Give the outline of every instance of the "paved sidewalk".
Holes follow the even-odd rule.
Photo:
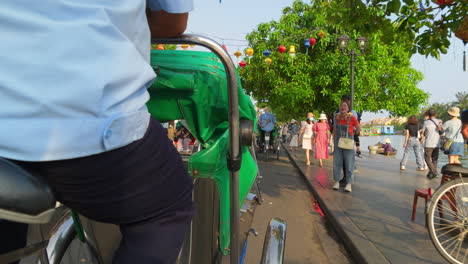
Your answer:
[[[342,187],[339,191],[332,190],[333,181],[332,170],[332,157],[324,162],[324,167],[318,167],[318,160],[312,160],[312,165],[306,167],[304,150],[299,150],[292,154],[288,149],[289,156],[311,185],[313,192],[326,215],[358,263],[446,263],[433,246],[425,227],[424,202],[420,198],[415,222],[411,222],[412,203],[415,188],[436,188],[440,183],[440,177],[431,181],[425,177],[427,172],[416,171],[416,165],[408,163],[406,171],[399,171],[399,160],[381,155],[369,155],[363,152],[363,158],[356,158],[357,164],[357,169],[352,193],[345,193]]]
[[[276,155],[267,162],[263,161],[263,155],[259,154],[259,169],[263,177],[260,182],[264,202],[256,208],[255,214],[252,226],[260,235],[256,236],[249,236],[248,247],[245,263],[249,264],[258,263],[261,257],[267,225],[271,218],[279,217],[287,221],[286,242],[286,248],[284,258],[284,263],[291,264],[347,264],[351,263],[348,255],[345,249],[329,235],[320,215],[314,211],[312,204],[312,195],[304,179],[283,151],[278,161]]]

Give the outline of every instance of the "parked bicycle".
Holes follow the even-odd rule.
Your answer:
[[[427,205],[426,218],[428,231],[432,242],[437,250],[445,259],[451,263],[468,263],[468,172],[468,168],[464,168],[456,165],[449,164],[442,167],[442,172],[445,182],[439,187],[435,191]]]

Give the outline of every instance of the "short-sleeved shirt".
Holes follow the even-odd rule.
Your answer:
[[[461,133],[462,125],[462,123],[460,119],[452,119],[448,121],[447,121],[443,124],[443,128],[445,132],[445,137],[454,141],[454,142],[458,142],[463,143],[464,141],[463,137]]]
[[[193,8],[192,0],[124,0],[102,1],[89,0],[67,1],[40,1],[36,3],[30,1],[17,0],[13,1],[0,1],[0,29],[2,33],[0,71],[0,157],[27,161],[41,161],[69,159],[97,154],[127,145],[143,137],[148,127],[150,116],[146,107],[149,96],[147,90],[156,75],[150,65],[150,33],[145,10],[147,6],[156,11],[162,9],[170,13],[187,13]]]
[[[406,130],[409,130],[410,137],[416,137],[418,136],[418,132],[421,128],[422,127],[418,124],[407,124],[405,127]]]
[[[439,146],[440,136],[438,131],[438,127],[437,125],[442,121],[438,119],[429,119],[424,121],[423,127],[423,131],[425,139],[424,147],[427,148],[436,148]]]
[[[260,115],[259,122],[260,128],[264,131],[269,132],[273,130],[276,123],[276,120],[274,115],[268,112],[267,112]]]
[[[291,124],[290,131],[292,135],[296,135],[300,132],[299,131],[297,124]]]
[[[343,119],[337,118],[335,116],[335,120],[336,124],[343,125],[347,125],[348,123],[348,118],[349,120],[349,125],[348,129],[349,135],[354,135],[354,131],[355,127],[359,125],[359,123],[356,117],[354,115],[350,117],[345,118],[347,119]]]

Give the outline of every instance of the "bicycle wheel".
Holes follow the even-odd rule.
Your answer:
[[[427,210],[426,218],[428,231],[431,239],[434,245],[438,251],[445,259],[451,263],[468,263],[468,181],[462,178],[448,182],[437,189],[430,201]]]
[[[34,225],[30,228],[32,233],[29,235],[35,240],[49,240],[49,242],[46,250],[48,254],[41,254],[32,259],[27,260],[26,263],[74,264],[79,264],[94,263],[103,264],[99,257],[96,248],[92,245],[90,241],[85,242],[81,242],[77,236],[74,227],[70,209],[63,206],[59,207],[51,222],[44,225]]]

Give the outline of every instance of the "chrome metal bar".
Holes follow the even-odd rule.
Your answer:
[[[286,223],[284,220],[277,218],[273,218],[270,222],[266,233],[264,243],[262,256],[260,264],[282,264],[284,259],[285,246],[286,240]]]
[[[230,141],[229,156],[232,159],[236,159],[240,158],[240,133],[238,99],[238,89],[235,66],[227,52],[215,41],[203,36],[191,34],[185,34],[175,38],[157,39],[152,39],[152,44],[193,44],[202,46],[207,48],[218,56],[223,64],[227,75],[228,98],[229,124],[229,143]],[[240,225],[239,221],[240,217],[239,206],[239,171],[230,171],[230,190],[231,202],[230,206],[231,210],[230,217],[230,264],[239,264],[240,243],[239,239],[240,229]]]
[[[59,264],[65,252],[69,246],[72,240],[75,238],[76,234],[75,230],[73,226],[73,219],[69,216],[55,231],[52,235],[50,239],[46,250],[48,255],[49,263],[54,264]]]

